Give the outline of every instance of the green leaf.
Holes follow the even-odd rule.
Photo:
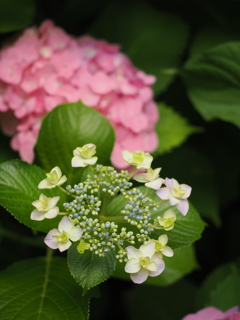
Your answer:
[[[84,169],[71,167],[71,160],[73,156],[73,151],[76,147],[80,147],[88,143],[92,143],[96,145],[96,155],[100,164],[109,164],[109,161],[114,142],[114,132],[108,120],[95,110],[85,106],[80,102],[61,105],[46,115],[43,121],[37,143],[36,150],[42,164],[47,170],[51,170],[54,166],[59,166],[64,174],[67,175],[68,183],[72,185],[72,184],[80,182],[81,175]]]
[[[164,257],[165,267],[164,271],[159,276],[155,277],[150,277],[143,283],[147,284],[151,284],[161,286],[166,286],[171,284],[183,277],[185,275],[194,270],[198,266],[195,259],[194,248],[191,246],[184,246],[186,247],[179,248],[174,250],[174,257]],[[115,277],[130,280],[130,275],[124,271],[124,264],[118,263],[115,271],[113,275]]]
[[[166,202],[160,205],[159,209],[152,214],[153,219],[160,215],[163,216],[164,212],[171,208],[176,214],[177,218],[173,229],[169,231],[159,230],[154,230],[150,235],[156,240],[160,234],[167,234],[169,239],[168,245],[172,248],[177,248],[190,245],[201,237],[205,224],[200,217],[198,213],[195,209],[191,203],[188,213],[185,217],[179,212],[175,206],[170,206],[168,200]],[[122,215],[120,211],[121,211],[128,201],[121,194],[109,203],[106,213],[106,216],[118,216]],[[153,199],[156,203],[162,200],[156,195],[155,190],[151,189],[142,186],[138,188],[141,192],[145,193],[147,189],[149,190],[147,196]],[[118,222],[118,224],[125,227],[130,230],[135,229],[131,225],[125,222],[123,223]]]
[[[34,259],[25,260],[16,263],[0,273],[0,314],[1,320],[14,320],[12,319],[24,320],[29,319],[33,320],[37,319],[42,320],[48,319],[55,320],[73,320],[77,319],[82,320],[87,320],[89,312],[88,308],[89,300],[96,293],[92,292],[81,298],[82,290],[74,281],[69,273],[65,259],[61,258],[51,258],[53,259],[38,258]]]
[[[188,30],[186,24],[176,16],[158,11],[149,5],[140,1],[129,2],[125,3],[123,1],[116,3],[113,2],[93,24],[89,31],[89,33],[97,37],[103,38],[111,42],[118,43],[123,47],[123,51],[128,55],[135,65],[145,71],[146,73],[156,75],[157,81],[153,86],[155,93],[158,94],[164,91],[173,80],[176,75],[180,60],[188,38]]]
[[[35,1],[33,0],[8,0],[6,1],[0,1],[0,32],[8,32],[17,30],[22,29],[26,27],[32,22],[35,12]]]
[[[240,110],[239,106],[240,102],[240,58],[239,54],[240,48],[240,42],[229,42],[210,49],[192,59],[189,60],[184,67],[182,74],[184,80],[186,84],[189,97],[197,111],[202,115],[205,120],[209,121],[215,118],[231,122],[240,128]]]
[[[237,265],[233,263],[224,265],[214,270],[210,275],[205,281],[199,291],[196,300],[196,307],[200,309],[201,308],[209,306],[214,306],[224,311],[232,307],[240,304],[240,277]]]
[[[19,221],[29,227],[40,231],[47,232],[54,227],[56,228],[61,218],[60,215],[53,219],[45,219],[42,221],[35,221],[30,219],[30,215],[34,208],[31,203],[36,200],[38,200],[41,193],[44,193],[47,197],[61,196],[58,206],[65,200],[65,195],[58,188],[39,190],[38,185],[40,181],[46,178],[45,172],[40,168],[34,165],[32,165],[20,160],[13,160],[0,164],[0,204],[8,211]]]
[[[68,264],[70,272],[78,284],[83,287],[83,295],[91,288],[108,279],[111,275],[115,269],[116,263],[115,253],[111,251],[104,257],[99,257],[94,253],[90,251],[85,251],[85,253],[81,254],[77,251],[77,247],[78,243],[74,243],[68,251]]]
[[[194,133],[202,132],[202,129],[188,124],[187,120],[171,108],[167,106],[163,103],[159,103],[158,106],[161,117],[160,122],[159,120],[156,127],[156,131],[158,135],[160,142],[157,149],[154,153],[162,154],[170,151],[174,148],[179,146],[186,141],[188,137]]]
[[[223,43],[226,42],[234,41],[238,41],[240,40],[239,33],[235,30],[227,29],[225,25],[224,27],[218,26],[209,26],[200,30],[196,35],[193,41],[192,45],[190,49],[190,56],[191,58],[206,51],[206,50]]]

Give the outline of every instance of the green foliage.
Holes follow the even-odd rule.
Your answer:
[[[79,182],[84,168],[75,168],[71,167],[71,160],[73,156],[73,150],[77,147],[82,146],[88,143],[92,143],[97,146],[96,155],[98,158],[98,162],[102,164],[109,164],[109,160],[113,146],[114,140],[114,132],[109,122],[97,111],[89,107],[85,106],[80,102],[61,105],[57,107],[44,118],[37,143],[36,150],[43,167],[50,171],[54,166],[59,166],[64,174],[66,174],[68,179],[68,184],[72,185]]]
[[[31,228],[40,231],[47,232],[52,228],[56,227],[61,217],[59,216],[53,219],[46,219],[42,221],[35,221],[30,219],[30,215],[34,208],[31,203],[36,200],[38,200],[41,193],[44,193],[46,196],[51,197],[61,195],[62,200],[63,202],[65,197],[58,188],[39,190],[38,185],[40,181],[46,178],[44,171],[40,168],[34,165],[29,164],[20,160],[13,160],[0,164],[0,204],[18,220],[22,223]],[[57,204],[61,204],[61,200],[60,202]]]
[[[160,230],[154,230],[151,235],[156,239],[160,235],[164,233],[168,235],[169,240],[168,245],[173,248],[177,248],[191,244],[195,241],[200,238],[205,224],[200,217],[198,213],[195,209],[191,204],[188,212],[186,216],[184,216],[177,210],[175,206],[170,206],[168,201],[160,205],[159,210],[156,211],[152,217],[155,218],[159,215],[163,216],[164,212],[171,208],[177,215],[177,219],[172,230],[168,231]],[[121,195],[117,196],[109,205],[106,212],[106,216],[111,215],[117,216],[122,214],[120,212],[124,206],[128,201]],[[144,193],[148,189],[149,191],[147,196],[153,199],[156,203],[162,200],[156,195],[154,190],[144,187],[138,187]],[[125,222],[120,224],[129,229],[131,229],[131,226]]]
[[[35,12],[35,1],[33,0],[9,0],[5,1],[4,0],[0,1],[0,32],[8,32],[18,30],[26,27],[32,22]]]
[[[89,292],[89,294],[83,297],[81,296],[82,290],[75,282],[69,273],[65,259],[59,258],[52,258],[48,256],[47,258],[36,258],[22,261],[14,264],[0,273],[0,316],[1,320],[11,320],[15,319],[24,320],[29,319],[36,320],[34,319],[71,320],[87,320],[89,312],[89,299],[97,294],[94,292]]]
[[[174,250],[174,257],[165,257],[164,255],[165,268],[161,275],[154,277],[149,277],[144,283],[149,284],[160,286],[166,286],[171,284],[175,282],[190,272],[197,268],[197,264],[195,259],[194,248],[191,246],[186,246]],[[130,280],[130,275],[124,271],[124,264],[118,263],[115,271],[113,275],[115,277]]]
[[[84,254],[80,254],[77,250],[77,244],[75,242],[68,251],[68,264],[70,272],[78,284],[83,287],[83,295],[91,288],[108,279],[112,274],[116,266],[116,262],[115,253],[111,251],[104,257],[100,257],[90,251],[86,251]]]
[[[238,268],[236,264],[232,263],[230,264],[224,265],[214,270],[210,275],[205,281],[199,291],[197,297],[196,301],[196,305],[197,309],[209,306],[214,306],[224,311],[234,306],[240,305],[240,276]]]
[[[176,112],[170,107],[167,106],[163,103],[159,103],[158,106],[160,114],[160,119],[156,126],[156,131],[160,140],[159,145],[155,153],[162,154],[170,151],[174,148],[179,146],[186,141],[189,136],[194,133],[201,132],[201,128],[196,127],[189,124],[187,120]]]
[[[240,42],[228,42],[212,48],[195,57],[187,62],[183,70],[182,75],[187,87],[188,94],[194,106],[204,118],[207,121],[217,118],[226,121],[228,121],[240,127],[240,111],[239,107],[240,101],[239,89],[240,81],[240,58],[239,54],[240,46]]]
[[[142,1],[124,3],[122,2],[112,4],[106,10],[93,24],[89,30],[89,33],[97,37],[104,38],[111,42],[118,43],[122,46],[123,50],[132,60],[135,65],[145,71],[146,73],[156,75],[157,81],[153,86],[155,93],[158,94],[164,91],[173,80],[176,75],[182,53],[185,47],[188,36],[188,29],[185,23],[180,19],[177,16],[157,11]]]

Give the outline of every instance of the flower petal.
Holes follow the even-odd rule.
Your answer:
[[[72,242],[68,240],[69,241],[62,243],[64,242],[60,242],[59,245],[59,251],[62,252],[68,249],[72,244]]]
[[[168,200],[170,195],[170,192],[168,188],[164,187],[164,188],[159,189],[156,193],[160,198],[164,200]]]
[[[186,199],[190,196],[192,189],[191,187],[185,184],[181,184],[181,188],[186,191],[186,195],[185,193],[182,197],[182,199]]]
[[[69,233],[70,229],[75,226],[74,225],[74,224],[71,219],[70,219],[66,216],[64,216],[60,222],[58,226],[58,228],[60,232],[65,231]]]
[[[140,259],[134,258],[131,259],[126,263],[125,268],[125,272],[130,273],[134,273],[138,272],[141,268],[141,266],[139,260]]]
[[[85,163],[85,159],[83,159],[79,156],[74,156],[72,159],[71,163],[72,167],[85,167],[88,165]]]
[[[80,227],[76,226],[75,226],[71,228],[69,232],[70,236],[70,238],[69,236],[70,240],[74,241],[74,242],[80,239],[82,235],[83,231]]]
[[[151,261],[150,263],[145,266],[145,270],[146,269],[150,271],[157,271],[157,265],[155,261]]]
[[[50,189],[55,187],[56,186],[52,184],[46,179],[45,179],[41,181],[38,186],[38,189]]]
[[[57,166],[53,168],[50,172],[51,173],[54,171],[56,171],[58,178],[59,179],[62,175],[61,169]]]
[[[32,210],[31,216],[30,216],[32,220],[41,221],[45,219],[45,217],[44,213],[39,211],[36,209],[33,211]]]
[[[153,189],[158,190],[159,190],[163,182],[163,179],[161,178],[159,178],[157,179],[147,183],[145,183],[145,187],[146,186]]]
[[[53,239],[53,236],[57,235],[61,235],[60,234],[59,230],[55,228],[56,229],[54,229],[50,231],[49,232],[46,236],[44,240],[45,244],[51,248],[53,249],[57,249],[59,247],[59,243],[58,241]]]
[[[141,251],[143,256],[146,257],[150,257],[150,258],[154,255],[155,251],[155,243],[154,241],[150,241],[145,244],[141,246],[140,246],[139,250]]]
[[[162,254],[168,257],[172,257],[174,254],[173,250],[169,247],[167,246],[162,250]]]
[[[129,246],[125,248],[127,252],[127,256],[129,260],[134,258],[139,259],[141,256],[142,258],[142,253],[140,252],[141,251],[132,246]]]
[[[158,258],[157,259],[157,255],[155,256],[154,254],[154,258],[153,256],[155,263],[156,261],[157,266],[157,270],[155,271],[151,271],[149,272],[149,276],[153,277],[156,276],[157,276],[162,273],[165,268],[165,264],[163,260]]]
[[[142,282],[146,281],[147,277],[148,277],[149,273],[147,270],[142,268],[141,270],[140,268],[140,271],[136,273],[130,274],[130,276],[133,282],[139,284],[144,283]]]
[[[67,177],[65,175],[61,177],[57,184],[59,186],[66,182],[67,181]]]
[[[185,216],[187,213],[189,209],[189,205],[188,200],[180,200],[180,202],[178,203],[176,207],[177,207],[177,208],[182,214],[183,215]]]
[[[168,236],[164,234],[164,235],[159,236],[158,241],[162,244],[160,245],[165,246],[167,244],[168,240]]]
[[[89,159],[85,159],[85,163],[90,164],[88,165],[93,165],[97,162],[98,158],[99,157],[93,157]]]
[[[54,218],[58,215],[59,211],[59,208],[57,207],[55,207],[51,209],[46,213],[45,214],[45,218],[50,219]]]

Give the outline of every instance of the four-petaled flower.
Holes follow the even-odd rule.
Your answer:
[[[133,152],[125,150],[122,153],[123,159],[128,163],[136,167],[136,169],[148,169],[151,167],[151,163],[153,159],[153,157],[148,153],[143,152],[145,151],[139,151]]]
[[[174,223],[176,220],[176,215],[175,213],[171,208],[164,213],[163,218],[159,217],[156,218],[157,222],[164,230],[168,231],[174,228]]]
[[[65,215],[60,222],[57,230],[56,228],[50,231],[45,238],[44,241],[46,245],[53,249],[57,249],[58,248],[61,252],[66,250],[70,247],[72,243],[71,241],[77,241],[81,238],[83,231],[80,227],[74,225],[73,221]]]
[[[65,175],[63,177],[62,174],[61,169],[57,166],[50,171],[50,173],[46,173],[47,178],[41,181],[38,186],[39,189],[50,189],[63,184],[67,179]]]
[[[168,198],[171,205],[175,205],[182,214],[185,215],[187,214],[189,208],[189,204],[187,199],[190,195],[192,188],[185,184],[178,185],[180,184],[174,179],[165,178],[165,183],[166,187],[159,189],[156,193],[161,199],[168,200]]]
[[[96,147],[95,145],[90,143],[91,144],[87,144],[82,147],[77,147],[73,152],[74,157],[72,159],[72,167],[85,167],[89,165],[93,165],[97,162],[98,158],[93,156],[96,152]]]
[[[155,251],[156,255],[160,258],[162,258],[162,255],[164,255],[168,257],[172,257],[174,253],[173,254],[173,250],[170,247],[166,246],[166,245],[168,241],[168,236],[166,235],[163,235],[159,236],[158,240],[151,240],[149,241],[154,241],[155,245]]]
[[[132,246],[126,247],[127,254],[128,260],[125,267],[125,271],[130,274],[132,281],[139,284],[144,282],[147,278],[149,276],[153,277],[159,275],[164,270],[165,266],[164,262],[155,252],[155,241],[151,241],[141,246],[140,246],[139,250]]]
[[[43,194],[41,194],[39,198],[40,199],[33,202],[32,201],[32,205],[36,208],[31,214],[31,219],[40,221],[45,219],[45,218],[49,219],[54,218],[58,215],[59,211],[59,209],[56,205],[60,198],[59,196],[53,197],[54,198],[49,198]]]
[[[159,175],[161,168],[157,168],[153,170],[152,168],[149,168],[146,173],[140,173],[136,175],[133,179],[139,182],[145,183],[145,186],[157,190],[159,190],[161,186],[165,179],[159,178]]]

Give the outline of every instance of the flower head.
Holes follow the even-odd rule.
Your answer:
[[[53,249],[59,249],[61,252],[66,250],[71,246],[72,242],[78,241],[81,238],[83,231],[80,227],[74,225],[73,221],[66,216],[64,216],[60,222],[57,230],[56,228],[50,231],[45,238],[44,241],[46,245]]]
[[[149,153],[145,153],[144,151],[139,151],[133,152],[125,150],[122,153],[122,155],[125,161],[131,165],[135,166],[138,169],[149,169],[151,165],[153,158]]]
[[[164,230],[168,231],[174,228],[174,223],[176,220],[176,215],[175,213],[171,208],[164,213],[163,218],[159,217],[157,217],[156,221],[158,225],[160,225]]]
[[[60,198],[59,196],[58,196],[51,198],[46,197],[44,194],[41,194],[39,198],[40,199],[33,202],[32,201],[32,205],[37,208],[31,213],[31,219],[40,221],[46,218],[49,219],[54,218],[58,215],[59,209],[56,205]]]
[[[41,181],[38,186],[39,189],[50,189],[61,185],[66,182],[67,179],[65,175],[63,176],[62,177],[62,173],[59,167],[56,166],[50,171],[51,172],[46,174],[47,178]]]
[[[44,115],[58,105],[63,103],[81,101],[87,106],[94,108],[110,121],[116,133],[116,139],[111,159],[116,168],[124,169],[130,166],[122,160],[121,154],[124,149],[154,151],[158,143],[158,139],[154,129],[158,118],[158,109],[153,99],[153,93],[151,86],[156,80],[154,76],[146,74],[134,66],[125,54],[120,52],[119,46],[86,36],[76,38],[68,34],[62,29],[56,26],[50,21],[46,21],[38,28],[27,28],[15,42],[4,47],[1,52],[0,59],[0,98],[1,126],[4,132],[12,136],[11,147],[19,152],[21,158],[29,162],[33,162],[34,156],[34,148]]]
[[[164,188],[159,189],[156,193],[160,198],[165,200],[169,199],[169,201],[171,205],[175,205],[182,214],[185,215],[187,214],[189,208],[189,204],[187,200],[186,200],[190,195],[192,188],[189,186],[185,184],[181,184],[181,185],[176,181],[178,180],[166,178],[165,183],[166,187]]]
[[[72,166],[75,167],[85,167],[88,165],[94,165],[97,161],[98,158],[92,156],[97,152],[95,151],[96,147],[94,144],[87,144],[82,147],[80,147],[76,148],[73,152],[74,156],[72,159]]]
[[[140,173],[136,175],[133,179],[139,182],[141,182],[145,183],[145,186],[156,190],[160,189],[161,186],[164,181],[162,178],[159,178],[159,175],[161,168],[154,169],[154,170],[151,168],[149,168],[146,173]]]
[[[153,240],[141,246],[140,246],[139,250],[132,246],[126,247],[127,254],[128,260],[125,267],[125,271],[130,274],[130,276],[133,282],[138,284],[142,283],[146,280],[148,276],[156,276],[160,274],[164,270],[165,266],[164,261],[155,254],[155,244]]]
[[[190,314],[184,317],[182,320],[240,320],[240,312],[238,312],[239,307],[234,307],[224,312],[214,307],[208,307],[201,310],[194,314]]]

